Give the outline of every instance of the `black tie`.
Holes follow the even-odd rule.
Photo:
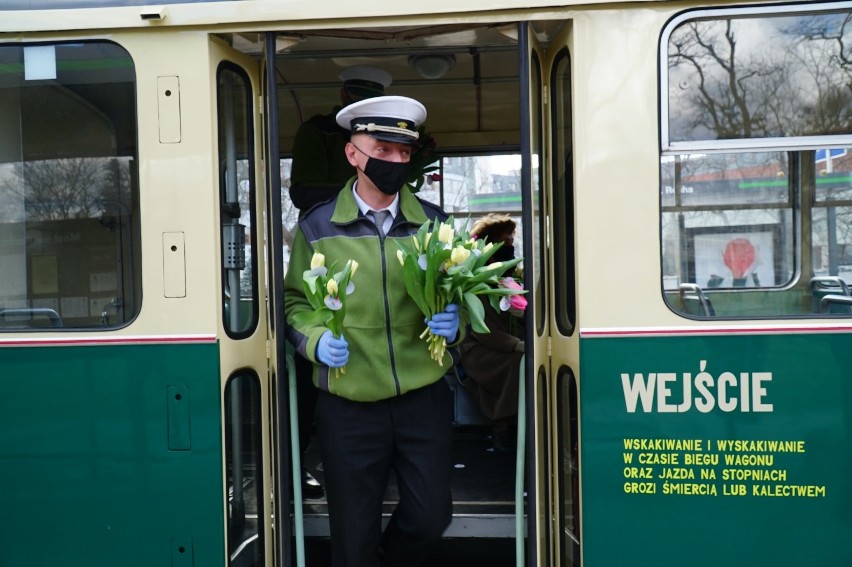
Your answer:
[[[384,225],[385,221],[390,214],[390,211],[386,210],[376,211],[371,210],[368,214],[372,219],[374,223],[377,227],[379,231],[380,235],[385,236]]]

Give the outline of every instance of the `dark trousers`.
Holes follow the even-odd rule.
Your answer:
[[[431,549],[440,539],[452,517],[452,500],[450,491],[452,430],[452,400],[450,391],[443,379],[434,384],[391,399],[375,402],[354,402],[320,391],[318,397],[316,419],[325,477],[325,485],[329,507],[332,567],[416,567],[426,564]],[[395,472],[399,491],[399,502],[384,533],[381,526],[383,498],[391,469]]]

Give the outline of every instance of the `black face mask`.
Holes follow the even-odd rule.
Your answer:
[[[398,193],[407,180],[409,175],[410,168],[409,163],[395,162],[374,158],[369,156],[359,148],[353,145],[360,152],[368,157],[367,163],[363,171],[373,184],[384,194],[391,195]]]
[[[495,251],[491,258],[494,261],[499,261],[504,262],[512,260],[515,258],[514,251],[514,247],[505,243]]]

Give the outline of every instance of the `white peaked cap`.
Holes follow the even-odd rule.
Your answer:
[[[342,70],[339,77],[343,82],[352,81],[364,81],[381,84],[383,88],[389,86],[392,82],[392,76],[386,71],[379,68],[368,66],[352,66]]]
[[[418,127],[425,121],[427,114],[425,107],[415,99],[401,96],[380,96],[353,103],[345,107],[336,116],[337,123],[343,128],[348,129],[354,134],[365,133],[382,140],[415,144],[419,138]]]

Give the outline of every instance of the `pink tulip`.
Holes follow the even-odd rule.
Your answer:
[[[500,304],[502,309],[504,310],[514,309],[522,311],[527,307],[527,300],[521,295],[510,295],[502,297]],[[523,287],[511,277],[507,277],[498,280],[499,285],[504,288],[514,290],[523,290]]]

